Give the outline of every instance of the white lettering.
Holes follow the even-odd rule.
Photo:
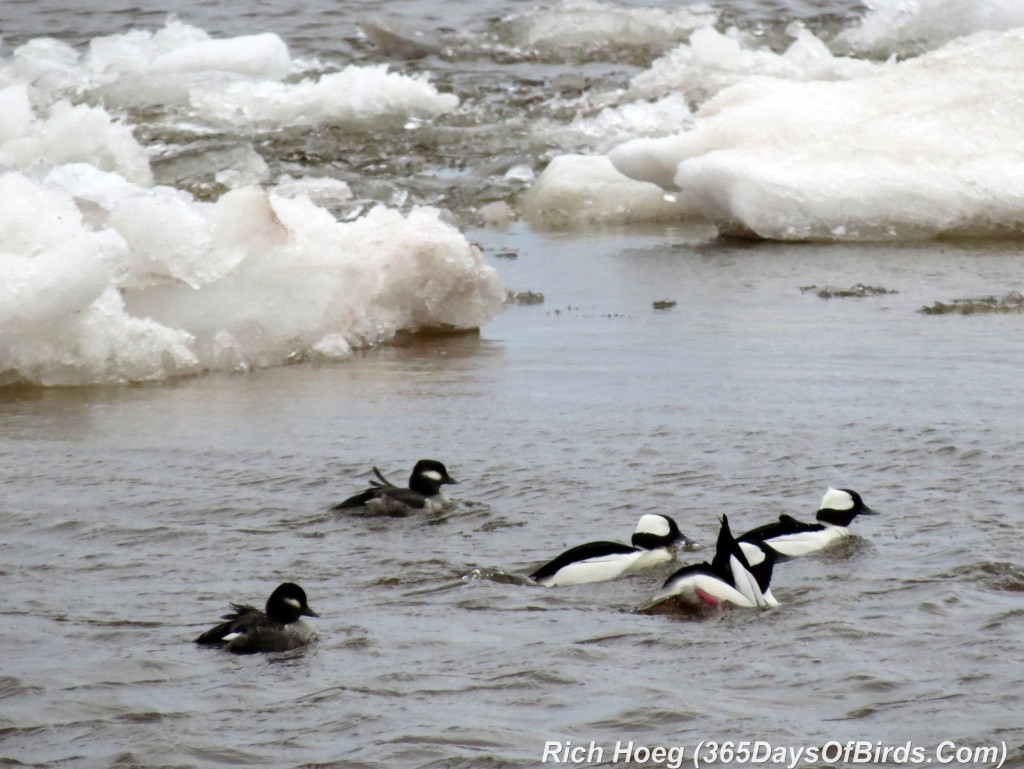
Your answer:
[[[612,758],[612,764],[617,763],[621,760],[627,762],[632,760],[632,757],[634,742],[630,741],[625,747],[621,741],[617,741],[615,752]]]
[[[681,769],[684,761],[684,757],[685,749],[681,746],[674,746],[668,750],[665,761],[666,769]]]
[[[944,764],[952,762],[955,758],[944,755],[944,750],[953,748],[956,746],[950,741],[943,741],[937,747],[935,756],[937,761]]]
[[[559,751],[562,747],[562,743],[559,741],[546,741],[544,747],[544,751],[542,755],[541,763],[547,763],[549,758],[556,763],[560,763],[559,755]]]

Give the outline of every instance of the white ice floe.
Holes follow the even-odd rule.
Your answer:
[[[655,184],[679,198],[681,216],[704,216],[725,233],[773,239],[900,239],[945,236],[988,236],[1024,233],[1024,147],[1019,138],[1024,119],[1024,28],[970,35],[912,59],[877,62],[836,58],[802,29],[796,28],[793,46],[781,56],[747,48],[743,39],[708,30],[694,35],[674,81],[662,63],[632,80],[644,93],[669,91],[699,101],[699,87],[715,92],[673,132],[660,131],[621,143],[607,153],[615,169],[626,177]],[[614,218],[633,204],[627,193],[616,207],[607,178],[598,183],[577,172],[579,161],[556,160],[534,186],[560,190],[562,220],[587,219],[587,213],[567,210],[576,202],[591,212],[606,211]],[[537,207],[527,210],[533,220],[545,219],[545,212]],[[717,53],[694,53],[706,45]]]
[[[522,204],[524,216],[533,223],[550,226],[578,225],[587,223],[620,224],[640,222],[667,222],[697,216],[697,212],[653,183],[631,179],[618,172],[606,156],[562,155],[553,159],[524,197]]]
[[[289,127],[361,122],[399,117],[431,118],[458,107],[459,99],[451,94],[440,94],[424,77],[412,77],[389,71],[386,65],[373,66],[349,66],[338,72],[291,83],[263,80],[247,80],[221,84],[198,84],[192,87],[189,97],[191,108],[206,120],[245,128],[252,126],[285,126]]]
[[[874,67],[872,62],[834,55],[825,43],[802,25],[794,23],[788,29],[794,40],[779,54],[765,47],[758,38],[731,28],[723,33],[709,26],[696,30],[688,40],[654,62],[650,68],[634,76],[630,82],[630,91],[648,100],[671,94],[682,94],[692,106],[698,106],[726,87],[761,77],[800,81],[849,79],[871,73]]]
[[[503,20],[503,28],[511,44],[525,48],[558,49],[596,47],[623,47],[643,45],[661,45],[683,39],[696,28],[715,23],[718,14],[708,5],[694,5],[673,10],[654,8],[640,8],[590,0],[565,0],[558,4],[515,15]]]
[[[255,187],[231,191],[214,203],[202,203],[173,188],[137,186],[117,175],[83,164],[55,167],[40,178],[13,171],[0,175],[0,381],[27,381],[51,386],[153,380],[205,371],[247,369],[315,357],[344,357],[352,348],[385,342],[399,332],[477,328],[500,312],[505,293],[494,270],[484,264],[481,253],[432,209],[414,209],[408,216],[381,206],[355,222],[341,223],[300,194],[288,198]]]
[[[430,208],[415,208],[407,214],[380,206],[352,222],[340,222],[319,205],[339,205],[351,199],[351,189],[339,179],[284,179],[270,190],[250,185],[267,179],[267,164],[247,145],[218,151],[235,153],[229,167],[216,177],[232,190],[213,202],[198,201],[190,193],[155,183],[148,156],[117,109],[157,105],[164,110],[180,109],[200,122],[276,128],[436,114],[457,104],[455,96],[438,94],[422,76],[409,77],[378,67],[348,67],[336,73],[301,79],[284,43],[272,33],[217,40],[195,28],[172,20],[164,28],[94,39],[84,55],[54,40],[34,39],[0,61],[0,384],[21,381],[51,386],[156,380],[211,370],[243,370],[313,358],[343,358],[356,348],[385,342],[402,332],[476,329],[501,311],[505,294],[495,271],[484,263],[480,250]]]
[[[1024,25],[1024,5],[1018,0],[868,0],[865,4],[869,9],[859,23],[839,34],[836,46],[857,53],[880,57],[913,55],[937,48],[957,38],[983,31],[1005,31]]]
[[[63,100],[57,101],[38,117],[32,106],[29,86],[15,83],[0,90],[0,167],[26,169],[37,163],[57,164],[79,162],[87,162],[102,170],[115,172],[130,180],[145,185],[152,184],[152,174],[146,152],[134,137],[130,127],[117,121],[104,109],[85,105],[75,105]]]
[[[607,106],[591,114],[579,114],[568,124],[551,120],[541,120],[533,125],[532,132],[539,139],[559,146],[574,146],[600,152],[607,151],[617,144],[633,138],[671,134],[692,123],[693,116],[683,96],[678,93],[672,93],[654,101],[635,100],[616,106]]]
[[[110,110],[157,108],[186,115],[188,119],[217,128],[229,127],[244,131],[434,117],[454,109],[460,103],[456,95],[440,93],[424,74],[408,75],[379,66],[347,66],[336,72],[306,72],[302,63],[292,58],[285,42],[272,32],[216,40],[202,30],[173,19],[157,30],[137,30],[93,39],[82,54],[61,42],[40,37],[19,47],[5,60],[0,60],[0,86],[21,84],[30,87],[32,100],[39,105],[62,99],[100,101]]]
[[[630,141],[609,153],[620,172],[681,192],[696,209],[726,232],[775,239],[842,239],[996,235],[1024,231],[1024,152],[1019,127],[1024,124],[1024,83],[1017,75],[1024,66],[1024,28],[1002,33],[983,33],[954,41],[941,49],[907,61],[879,64],[872,75],[839,82],[804,82],[760,78],[725,89],[699,112],[694,129],[672,137]]]

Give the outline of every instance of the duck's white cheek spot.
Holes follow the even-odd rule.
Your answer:
[[[294,598],[285,598],[283,601],[296,609],[301,609],[301,602]]]
[[[442,480],[442,475],[438,472],[433,470],[429,470],[422,473],[423,478],[424,477],[438,482]]]

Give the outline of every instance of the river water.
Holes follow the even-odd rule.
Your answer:
[[[166,27],[164,6],[7,1],[1,8],[5,83],[29,93],[36,123],[0,129],[4,141],[44,136],[45,96],[101,109],[139,141],[148,163],[97,146],[19,166],[32,144],[0,144],[25,201],[1,218],[6,285],[7,329],[0,331],[0,565],[7,596],[0,628],[6,659],[0,677],[0,765],[39,767],[387,767],[677,766],[724,766],[1024,766],[1020,657],[1024,570],[1019,553],[1024,439],[1017,312],[923,313],[938,302],[1006,296],[1021,286],[1017,238],[928,238],[933,208],[885,221],[888,237],[864,239],[835,230],[835,206],[792,238],[729,239],[690,209],[670,216],[619,188],[595,187],[589,203],[563,188],[560,215],[531,203],[553,158],[601,154],[626,139],[668,133],[648,115],[630,124],[623,100],[600,110],[706,22],[644,15],[669,3],[580,6],[422,2],[178,4],[177,20],[218,40],[271,32],[288,44],[286,84],[315,73],[386,64],[402,77],[386,115],[287,91],[259,118],[232,122],[228,94],[169,79],[138,97],[154,76],[130,49],[115,81],[37,41],[51,35],[83,53]],[[829,552],[778,566],[772,587],[781,607],[701,618],[638,612],[672,567],[612,582],[551,590],[530,585],[523,575],[570,546],[594,539],[627,540],[640,514],[669,513],[702,548],[678,554],[681,562],[708,559],[722,513],[741,531],[787,513],[809,519],[828,485],[857,489],[880,516],[855,521],[854,536]],[[714,29],[736,28],[743,62],[728,78],[741,88],[760,81],[803,24],[854,65],[824,82],[880,76],[852,71],[939,50],[951,40],[1013,34],[1015,10],[982,4],[918,5],[747,1],[718,6]],[[141,239],[115,211],[130,210],[156,243],[172,242],[163,207],[127,207],[153,189],[180,189],[180,223],[230,201],[257,221],[287,224],[295,249],[258,252],[240,231],[214,236],[249,255],[287,254],[288,272],[257,266],[235,281],[232,262],[207,273],[172,248],[136,258]],[[307,589],[319,640],[301,652],[240,658],[190,643],[235,601],[259,604],[285,579]],[[421,457],[438,457],[458,480],[451,510],[429,518],[381,519],[329,513],[328,507],[364,487],[374,465],[397,480]],[[333,269],[386,290],[374,303],[335,302],[333,325],[300,314]],[[61,194],[75,200],[88,230],[101,203],[130,247],[71,231],[71,256],[32,222],[64,222]],[[271,189],[289,175],[345,182],[310,195],[332,221],[282,193],[267,208],[241,197],[252,182]],[[364,261],[312,273],[309,260],[336,237]],[[370,21],[402,32],[399,48],[377,47],[356,25]],[[755,205],[740,212],[749,230],[773,202],[752,179]],[[750,740],[760,758],[711,757],[709,742],[735,747]],[[1003,236],[1024,219],[1011,206],[991,206]],[[967,199],[953,183],[931,196],[951,210]],[[694,95],[684,115],[665,102],[657,120],[693,121]],[[414,283],[390,282],[402,269],[423,270]],[[499,283],[511,295],[503,310],[492,302]],[[369,219],[378,202],[402,216]],[[812,177],[820,201],[830,185]],[[120,180],[81,170],[90,163]]]

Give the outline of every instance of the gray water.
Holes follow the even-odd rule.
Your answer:
[[[3,577],[0,765],[44,767],[539,767],[548,741],[605,748],[603,766],[656,766],[612,757],[617,742],[686,747],[687,764],[698,742],[755,740],[786,749],[866,740],[874,748],[914,745],[933,763],[968,748],[955,766],[993,766],[969,750],[1006,744],[1006,766],[1024,766],[1020,657],[1024,573],[1019,554],[1023,433],[1018,314],[926,315],[919,308],[953,298],[1004,294],[1019,287],[1019,244],[1011,242],[778,246],[718,240],[705,227],[544,234],[517,223],[510,230],[469,229],[511,290],[541,292],[543,304],[510,306],[477,334],[421,338],[358,353],[350,362],[191,378],[159,385],[68,389],[8,388],[0,392],[0,569]],[[782,606],[767,612],[732,611],[706,619],[638,613],[671,567],[610,583],[548,590],[529,585],[523,574],[570,546],[592,539],[626,539],[643,512],[669,513],[704,549],[679,555],[683,562],[707,558],[723,512],[739,531],[788,512],[809,519],[828,484],[856,489],[883,515],[854,522],[855,536],[830,552],[779,566],[772,589]],[[349,23],[368,7],[408,23],[420,10],[432,30],[455,19],[489,35],[487,21],[526,4],[349,3],[335,9],[278,2],[179,7],[181,17],[217,35],[274,30],[301,53],[373,58]],[[236,600],[259,604],[284,579],[301,583],[319,614],[317,643],[297,653],[237,658],[190,643]],[[372,465],[399,479],[424,455],[442,459],[457,479],[452,510],[431,518],[377,519],[330,514],[326,508],[365,485]],[[160,7],[76,7],[6,1],[0,12],[6,44],[48,33],[79,40],[163,21]],[[487,59],[483,55],[442,64],[439,77],[486,91],[495,76],[521,79],[585,65],[612,79],[636,64]],[[413,189],[413,197],[442,197],[458,217],[489,194],[467,183],[454,192]],[[821,298],[807,286],[848,288],[860,282],[889,292],[860,298]],[[545,152],[494,129],[500,153],[542,161]],[[788,16],[839,18],[850,9],[793,3]],[[758,24],[773,6],[750,2],[734,11]],[[298,161],[283,141],[272,160],[283,168]],[[398,157],[378,178],[399,178]]]

